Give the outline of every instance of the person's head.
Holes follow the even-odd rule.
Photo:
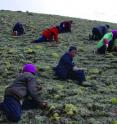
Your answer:
[[[77,48],[73,46],[70,46],[69,51],[68,51],[71,57],[75,57],[77,54]]]
[[[37,72],[37,67],[33,64],[25,64],[23,67],[22,71],[25,72],[29,72],[33,74],[36,74]]]
[[[111,27],[108,25],[105,26],[109,29]]]

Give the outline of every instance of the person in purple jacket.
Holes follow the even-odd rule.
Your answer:
[[[7,119],[12,122],[18,122],[21,118],[22,110],[35,109],[40,108],[38,107],[45,108],[47,107],[47,102],[43,101],[40,97],[38,93],[39,93],[41,89],[40,85],[38,85],[36,78],[37,69],[35,65],[33,64],[27,64],[25,65],[24,66],[22,70],[22,74],[21,72],[18,77],[14,80],[12,84],[10,85],[5,89],[4,98],[3,102],[0,103],[0,110],[5,114]]]
[[[107,51],[112,52],[110,51],[114,51],[117,52],[117,29],[113,29],[115,30],[112,30],[112,39],[109,43],[109,48],[108,46]]]

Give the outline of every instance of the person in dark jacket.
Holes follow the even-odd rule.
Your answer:
[[[52,27],[44,30],[39,38],[39,39],[33,41],[32,43],[40,43],[46,41],[48,41],[49,42],[54,40],[57,44],[58,42],[58,38],[59,30],[59,26],[54,26],[56,27]]]
[[[19,36],[25,34],[25,30],[23,26],[24,25],[19,22],[17,22],[13,28],[12,33],[12,35],[17,36]]]
[[[0,103],[0,110],[4,112],[6,116],[6,118],[10,121],[14,122],[18,122],[21,118],[22,109],[36,109],[40,107],[44,107],[43,108],[47,107],[47,103],[45,102],[40,98],[38,93],[41,89],[40,85],[38,85],[36,79],[35,74],[37,73],[37,69],[35,65],[33,64],[28,64],[24,65],[22,72],[16,79],[12,84],[5,89],[4,100],[4,101]],[[29,98],[30,96],[30,100]]]
[[[108,25],[97,25],[99,26],[93,27],[92,31],[92,35],[89,35],[89,39],[95,40],[99,40],[109,31],[107,30],[111,27]]]
[[[76,47],[71,46],[69,49],[69,51],[62,56],[58,64],[55,69],[55,75],[56,75],[61,79],[70,79],[68,78],[75,80],[76,80],[80,83],[78,84],[82,84],[83,81],[85,81],[85,75],[83,70],[75,66],[74,62],[73,61],[73,57],[75,57],[77,53],[77,51]]]
[[[70,20],[68,21],[64,21],[60,23],[60,27],[61,33],[67,32],[71,32],[71,26],[73,22],[74,21]]]

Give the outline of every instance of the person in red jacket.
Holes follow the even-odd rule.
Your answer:
[[[39,39],[33,41],[33,43],[40,43],[46,41],[50,41],[54,40],[54,41],[58,42],[59,26],[55,26],[57,27],[52,27],[48,29],[44,30],[39,38]]]

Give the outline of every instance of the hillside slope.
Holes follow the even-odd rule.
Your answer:
[[[88,36],[91,31],[92,27],[97,24],[102,24],[102,22],[92,21],[74,18],[58,16],[39,14],[32,13],[26,12],[27,13],[20,12],[4,11],[0,11],[0,66],[0,97],[2,100],[5,87],[14,80],[17,75],[23,64],[28,63],[35,63],[40,68],[44,68],[45,72],[41,72],[41,76],[37,79],[42,83],[43,88],[42,97],[47,100],[50,106],[51,106],[50,110],[43,111],[41,110],[28,111],[23,113],[22,120],[17,124],[111,124],[116,118],[112,117],[111,114],[115,109],[116,107],[117,100],[115,99],[117,94],[117,56],[113,53],[108,53],[105,55],[97,55],[93,52],[95,49],[96,42],[88,40]],[[80,67],[85,68],[87,82],[91,83],[94,87],[82,87],[78,85],[74,81],[70,80],[66,81],[60,81],[55,79],[54,73],[52,69],[57,63],[61,55],[66,51],[70,45],[76,45],[79,51],[78,55],[75,59],[75,63]],[[72,19],[75,23],[72,29],[73,31],[72,33],[68,33],[60,34],[59,37],[60,44],[50,43],[32,44],[31,41],[37,38],[43,29],[54,25],[58,25],[61,21],[71,19]],[[27,33],[23,36],[15,38],[11,36],[11,32],[12,26],[18,21],[25,23]],[[117,25],[116,24],[108,23],[112,29],[116,29]],[[1,122],[4,124],[10,123],[8,122]]]

